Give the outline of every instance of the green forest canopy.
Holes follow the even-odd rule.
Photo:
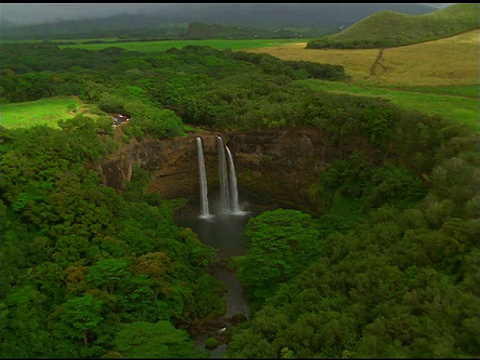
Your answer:
[[[163,139],[183,135],[187,126],[193,125],[220,130],[271,129],[306,126],[318,127],[328,134],[328,146],[342,148],[353,134],[364,137],[380,156],[373,158],[361,149],[330,162],[313,190],[324,212],[318,219],[294,209],[278,209],[250,219],[245,232],[250,248],[238,259],[239,273],[253,310],[251,320],[233,329],[226,357],[474,357],[480,355],[478,265],[478,185],[478,134],[465,127],[442,118],[399,108],[384,100],[331,94],[309,89],[295,81],[308,78],[345,80],[343,67],[292,61],[284,62],[270,56],[190,46],[157,54],[132,53],[116,48],[93,52],[76,49],[61,49],[50,43],[32,45],[4,45],[0,56],[1,102],[19,102],[58,96],[76,96],[104,111],[127,114],[133,118],[125,127],[126,137]],[[43,126],[2,130],[0,187],[2,284],[0,293],[2,312],[1,331],[2,357],[208,357],[208,353],[195,347],[181,327],[196,320],[224,313],[224,286],[209,273],[217,250],[201,244],[193,231],[177,227],[172,220],[175,203],[145,192],[151,175],[137,166],[125,192],[119,194],[105,185],[94,168],[120,144],[114,138],[110,123],[81,115],[59,122],[59,129]]]

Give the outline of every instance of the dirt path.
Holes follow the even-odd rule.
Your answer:
[[[377,57],[374,62],[371,66],[370,69],[370,74],[364,79],[366,80],[373,76],[386,74],[385,73],[387,72],[387,68],[382,64],[379,62],[381,61],[383,57],[383,53],[384,49],[380,49],[378,54]],[[377,67],[378,67],[382,68],[383,72],[381,73],[377,73]]]

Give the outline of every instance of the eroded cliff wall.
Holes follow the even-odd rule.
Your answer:
[[[314,127],[295,128],[225,133],[211,132],[191,133],[186,137],[163,140],[146,139],[141,142],[133,140],[103,162],[101,169],[106,184],[120,191],[124,188],[125,182],[130,180],[135,163],[152,174],[152,181],[149,191],[158,193],[164,198],[186,197],[191,198],[199,197],[199,171],[196,138],[202,137],[209,194],[218,187],[218,159],[216,143],[216,136],[220,135],[231,151],[234,159],[240,197],[256,203],[268,205],[274,204],[282,206],[303,207],[315,212],[319,210],[321,199],[317,199],[317,189],[321,175],[329,163],[339,158],[346,158],[354,149],[359,148],[368,153],[374,153],[375,149],[362,137],[353,137],[347,146],[337,147],[329,144],[328,137],[322,130]]]

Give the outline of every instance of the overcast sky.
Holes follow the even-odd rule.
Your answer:
[[[5,20],[19,24],[27,24],[51,22],[61,20],[68,20],[105,17],[110,15],[127,14],[147,14],[153,11],[163,11],[167,12],[180,6],[189,6],[193,11],[196,7],[206,5],[201,3],[118,3],[114,4],[106,3],[27,3],[2,3],[0,6],[1,17]],[[423,4],[442,8],[453,3],[421,3]]]

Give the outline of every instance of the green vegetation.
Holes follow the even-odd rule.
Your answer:
[[[240,262],[240,268],[238,272],[238,277],[245,285],[249,298],[250,304],[259,309],[266,298],[274,294],[280,284],[287,282],[302,271],[304,262],[310,262],[316,257],[315,247],[317,240],[317,231],[310,216],[295,210],[286,210],[280,209],[272,212],[265,212],[255,218],[251,219],[244,231],[249,243],[247,255]]]
[[[190,45],[155,53],[131,52],[116,47],[95,51],[59,46],[49,43],[4,44],[0,53],[1,101],[8,108],[52,98],[76,96],[81,102],[74,117],[64,116],[55,127],[44,125],[1,127],[0,216],[2,279],[0,290],[2,357],[52,358],[145,357],[207,358],[208,352],[197,348],[183,328],[225,313],[224,285],[211,274],[218,250],[202,244],[193,230],[176,226],[172,218],[175,204],[147,191],[153,178],[143,165],[137,163],[123,193],[106,186],[99,167],[121,144],[112,131],[111,122],[81,112],[84,103],[101,113],[118,112],[132,117],[122,128],[124,141],[182,137],[186,128],[200,127],[220,132],[249,130],[285,133],[294,128],[321,130],[327,155],[318,178],[309,179],[308,190],[322,216],[315,217],[298,210],[282,208],[266,212],[250,219],[244,232],[249,245],[245,255],[232,259],[251,305],[250,320],[228,329],[227,357],[263,358],[362,357],[475,357],[480,354],[479,327],[480,294],[478,285],[479,181],[478,133],[443,108],[447,116],[418,111],[418,99],[437,107],[439,99],[463,99],[470,115],[472,87],[426,96],[417,88],[390,101],[380,98],[374,88],[365,88],[368,97],[350,94],[360,89],[340,82],[348,79],[343,66],[302,61],[283,61],[273,56]],[[292,206],[307,208],[296,199],[289,199]],[[62,111],[75,111],[71,103],[62,105]],[[361,140],[361,146],[352,145],[352,139]],[[393,91],[383,88],[382,96]],[[449,105],[464,107],[464,102]]]
[[[408,86],[436,87],[441,86],[450,87],[472,85],[478,86],[479,73],[478,58],[478,46],[479,30],[477,29],[454,36],[437,40],[406,46],[383,49],[306,49],[306,43],[286,44],[282,46],[254,49],[250,49],[249,52],[262,53],[267,53],[284,60],[299,60],[340,65],[344,67],[346,73],[352,77],[352,81],[356,83],[367,82],[373,84],[393,86],[397,87]]]
[[[127,357],[132,358],[209,358],[208,351],[193,346],[186,331],[177,329],[168,321],[161,321],[157,323],[137,322],[124,325],[122,330],[117,333],[115,340],[116,348]]]
[[[186,33],[186,38],[191,39],[233,39],[237,40],[248,39],[287,39],[310,38],[329,32],[328,30],[319,28],[317,29],[305,27],[276,27],[271,29],[263,27],[261,28],[257,28],[242,26],[229,26],[216,23],[210,24],[194,21],[188,25]]]
[[[382,48],[409,45],[451,36],[479,28],[478,16],[480,9],[479,4],[465,4],[455,4],[428,14],[411,16],[390,11],[378,12],[338,33],[308,41],[307,48],[311,49],[332,48],[342,49],[363,48]]]
[[[84,43],[80,44],[61,45],[62,48],[77,48],[91,50],[99,50],[111,47],[121,48],[129,51],[150,52],[160,52],[165,51],[171,48],[175,48],[180,49],[188,45],[203,46],[208,46],[217,49],[229,49],[238,50],[256,47],[278,46],[280,45],[294,42],[305,41],[305,39],[293,38],[288,39],[256,39],[234,40],[222,39],[200,40],[169,40],[145,42],[141,42],[137,41],[133,42],[111,42],[92,44],[88,44]]]
[[[43,126],[2,130],[1,210],[2,214],[2,357],[98,357],[109,352],[118,352],[126,356],[150,357],[157,356],[205,357],[204,353],[196,350],[185,332],[174,329],[173,324],[188,323],[194,319],[215,315],[224,311],[223,286],[207,272],[217,250],[201,245],[195,233],[176,227],[173,222],[171,206],[154,195],[144,193],[150,177],[138,168],[126,192],[118,196],[112,188],[101,186],[101,178],[92,168],[115,147],[112,135],[97,135],[98,124],[83,115],[60,123],[60,129]]]
[[[245,129],[257,126],[275,126],[283,124],[287,118],[290,122],[303,121],[297,107],[305,107],[309,100],[295,95],[298,91],[293,84],[293,80],[310,78],[336,80],[347,79],[341,66],[295,61],[284,62],[270,55],[259,55],[238,51],[222,51],[211,48],[190,45],[181,49],[171,48],[164,53],[156,54],[129,52],[119,48],[110,48],[95,52],[79,49],[62,49],[51,43],[44,43],[33,46],[26,44],[4,45],[1,57],[3,78],[1,95],[6,103],[40,99],[44,96],[77,96],[84,102],[94,103],[102,112],[127,114],[133,119],[125,125],[126,135],[134,135],[141,140],[145,132],[160,138],[183,134],[182,120],[192,125],[213,126],[226,129]],[[15,54],[21,50],[26,56],[19,62]],[[284,97],[284,109],[279,109],[276,103]],[[73,67],[75,72],[67,71]]]
[[[79,100],[74,98],[47,98],[38,100],[16,103],[4,103],[1,108],[2,116],[2,126],[6,128],[10,128],[22,126],[46,125],[58,128],[57,121],[72,118],[82,112],[88,112],[88,110],[84,110]]]
[[[401,89],[390,89],[386,87],[372,86],[371,84],[357,85],[335,82],[305,80],[301,82],[306,84],[313,89],[337,93],[376,97],[390,100],[393,103],[407,109],[417,110],[432,115],[440,115],[453,120],[460,124],[465,124],[474,130],[478,130],[479,109],[478,98],[478,86],[458,87],[438,87],[434,88],[428,87],[414,87],[416,88],[404,87]]]
[[[219,343],[218,339],[214,338],[215,337],[210,337],[205,341],[205,345],[206,349],[213,349],[217,347]]]
[[[379,159],[368,157],[362,150],[355,150],[349,157],[331,162],[320,179],[319,198],[323,199],[324,215],[318,219],[310,219],[307,226],[301,221],[289,221],[303,217],[301,212],[294,216],[287,210],[267,211],[248,221],[246,233],[251,242],[239,272],[250,296],[258,301],[264,287],[275,294],[265,297],[261,304],[254,302],[251,320],[234,328],[226,358],[351,358],[382,357],[386,358],[475,357],[480,351],[480,342],[478,337],[480,296],[477,283],[479,249],[477,240],[480,227],[478,219],[478,180],[476,176],[480,163],[478,153],[478,134],[473,136],[470,129],[436,117],[425,117],[419,113],[404,113],[394,122],[389,122],[388,145]],[[299,266],[299,260],[291,255],[298,234],[298,243],[306,246],[301,257],[300,273],[290,277],[279,285],[275,278],[288,274],[287,270]],[[339,121],[332,121],[331,129],[345,140],[351,136],[344,125],[338,129]],[[271,279],[272,286],[264,286],[263,279]],[[307,229],[318,229],[311,233]]]

